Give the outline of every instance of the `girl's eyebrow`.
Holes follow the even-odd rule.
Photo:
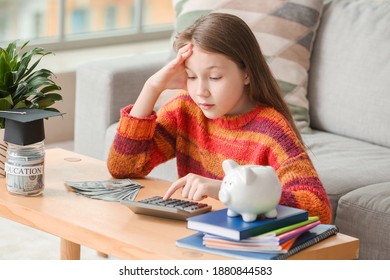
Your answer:
[[[213,66],[210,66],[204,69],[211,70],[209,69],[219,68],[223,68],[223,67],[215,65],[211,65]],[[193,72],[188,66],[185,66],[185,70],[186,69]]]

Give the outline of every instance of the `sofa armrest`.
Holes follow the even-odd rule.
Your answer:
[[[76,152],[96,158],[103,159],[104,155],[104,148],[105,134],[108,127],[119,120],[120,114],[120,109],[131,103],[134,103],[142,88],[146,80],[166,63],[170,52],[160,52],[144,54],[86,63],[78,68],[76,72],[76,94],[75,117],[75,139],[74,146]]]

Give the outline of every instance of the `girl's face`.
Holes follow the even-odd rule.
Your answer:
[[[188,76],[187,83],[187,89],[192,99],[201,109],[207,118],[214,119],[226,115],[233,115],[246,113],[253,108],[253,104],[250,100],[248,95],[244,90],[245,85],[249,85],[249,79],[245,71],[241,70],[235,63],[223,55],[205,51],[194,45],[192,55],[185,61],[186,71]]]

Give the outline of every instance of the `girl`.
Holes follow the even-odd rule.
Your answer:
[[[175,45],[177,57],[148,79],[134,105],[130,105],[121,110],[121,118],[108,159],[108,168],[113,177],[121,178],[146,176],[154,167],[176,156],[179,179],[170,186],[163,198],[168,199],[177,189],[182,189],[182,197],[194,200],[200,200],[208,196],[217,199],[223,176],[222,163],[224,159],[232,159],[241,164],[271,165],[275,170],[283,187],[280,204],[308,210],[310,216],[319,216],[322,223],[329,223],[331,219],[331,210],[327,195],[308,156],[288,108],[282,98],[277,84],[271,73],[254,35],[244,21],[233,15],[218,13],[212,13],[199,19],[191,26],[176,37]],[[156,113],[153,110],[160,93],[167,89],[183,89]]]

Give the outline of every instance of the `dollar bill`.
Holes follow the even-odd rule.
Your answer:
[[[108,201],[134,200],[138,193],[142,185],[130,179],[109,179],[111,180],[93,181],[64,181],[65,185],[71,190],[80,195],[82,195],[90,198],[103,200]]]

